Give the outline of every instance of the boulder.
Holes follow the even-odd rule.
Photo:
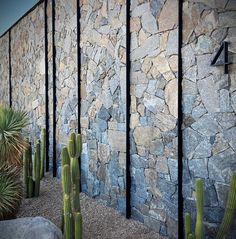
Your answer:
[[[0,221],[0,239],[62,239],[62,233],[59,228],[50,221],[42,217],[27,217],[23,218],[16,218],[18,219]]]

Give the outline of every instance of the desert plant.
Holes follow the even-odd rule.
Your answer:
[[[2,163],[6,162],[7,164],[11,164],[21,166],[22,164],[22,157],[23,153],[27,146],[27,143],[21,133],[22,129],[27,126],[28,122],[28,118],[26,113],[22,111],[14,111],[13,109],[1,106],[0,107],[0,163]]]
[[[36,146],[36,148],[34,156],[34,162],[33,166],[34,170],[34,180],[35,184],[34,191],[34,196],[38,197],[39,196],[40,186],[40,173],[41,165],[40,148],[40,144],[41,144],[40,140],[38,140]]]
[[[20,206],[22,198],[22,192],[23,188],[22,187],[22,183],[20,179],[20,171],[18,167],[14,166],[10,166],[6,164],[3,164],[0,168],[0,220],[9,219],[10,219],[14,218]]]
[[[63,216],[62,220],[63,222],[64,238],[67,239],[73,239],[71,238],[82,239],[82,217],[80,211],[80,197],[79,193],[80,187],[80,176],[79,161],[79,157],[81,153],[81,138],[80,134],[76,135],[72,133],[69,140],[68,147],[64,147],[62,150],[62,174],[63,196],[63,204],[64,202],[63,211]]]
[[[216,239],[223,239],[228,232],[233,222],[234,217],[236,208],[236,172],[234,172],[232,178],[229,191],[228,194],[227,202],[223,219],[218,232]]]
[[[46,146],[46,132],[45,128],[42,129],[41,140],[41,163],[40,174],[40,178],[41,180],[44,176],[45,166]]]

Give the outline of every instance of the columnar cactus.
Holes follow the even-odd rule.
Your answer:
[[[195,230],[195,235],[196,239],[203,239],[203,215],[204,201],[204,197],[203,180],[201,179],[197,179],[196,182],[196,198],[197,216]]]
[[[42,129],[41,142],[42,142],[41,145],[41,163],[40,174],[40,178],[41,180],[44,176],[45,167],[45,163],[46,149],[45,151],[46,147],[46,132],[45,128]]]
[[[185,226],[185,238],[188,239],[190,234],[192,233],[191,230],[191,217],[190,213],[186,213],[185,216],[184,224]]]
[[[80,176],[79,161],[79,157],[81,153],[81,136],[79,135],[76,136],[74,133],[72,133],[69,140],[68,144],[68,148],[64,147],[62,150],[62,174],[63,196],[64,204],[63,211],[63,215],[62,222],[63,220],[64,239],[82,239],[82,217],[80,211],[80,197],[79,193],[80,187]]]
[[[41,144],[40,140],[38,140],[36,146],[34,161],[34,175],[35,187],[34,194],[37,198],[39,196],[40,186],[40,168],[41,164],[40,149],[40,144]]]
[[[228,232],[232,224],[234,218],[236,207],[236,173],[235,171],[232,177],[232,178],[228,195],[227,202],[223,219],[218,232],[216,239],[223,239]]]

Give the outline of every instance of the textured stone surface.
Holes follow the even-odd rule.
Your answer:
[[[9,103],[9,57],[8,53],[9,39],[9,33],[6,33],[5,35],[0,38],[0,80],[0,105],[8,105]]]
[[[23,239],[62,239],[62,233],[58,227],[48,220],[42,217],[28,217],[24,218],[20,218],[11,220],[1,221],[0,223],[1,239],[16,239],[14,238]]]

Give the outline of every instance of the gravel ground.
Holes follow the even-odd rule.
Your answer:
[[[83,220],[84,239],[159,239],[163,238],[153,231],[146,227],[140,222],[133,220],[128,220],[114,209],[101,204],[82,193],[81,194],[81,208]],[[60,180],[53,178],[48,173],[42,181],[41,184],[40,196],[38,198],[24,199],[20,210],[17,217],[42,216],[50,220],[59,227],[61,223],[61,205],[62,201]]]

